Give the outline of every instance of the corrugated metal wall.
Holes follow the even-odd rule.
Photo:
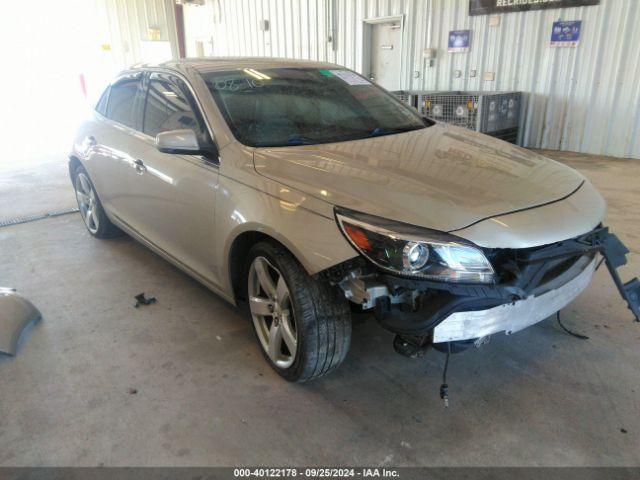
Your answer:
[[[164,49],[153,49],[153,43],[144,42],[164,42],[163,48],[169,42],[169,51],[165,60],[178,57],[176,26],[173,7],[173,0],[96,0],[96,8],[101,10],[102,17],[107,20],[108,36],[113,60],[119,69],[127,68],[133,64],[151,60],[148,56],[158,56],[154,50],[159,50],[161,54]],[[160,38],[149,38],[149,28],[159,30]]]
[[[521,135],[521,144],[528,146],[640,158],[640,0],[602,0],[599,6],[502,14],[499,27],[489,27],[489,16],[468,17],[468,0],[208,0],[204,7],[189,6],[185,10],[188,55],[196,55],[195,42],[200,41],[200,51],[208,55],[277,56],[333,61],[358,71],[363,69],[363,20],[398,15],[403,17],[402,85],[404,89],[452,90],[522,90],[528,94],[527,108],[523,111],[525,128]],[[580,45],[576,48],[551,48],[549,44],[552,22],[558,20],[583,20]],[[446,50],[449,30],[472,29],[471,51],[467,53],[448,54]],[[424,48],[437,48],[437,58],[432,68],[423,57]],[[261,31],[258,24],[264,19],[270,22],[269,31]],[[495,72],[495,81],[484,81],[484,72]],[[477,70],[476,78],[469,77],[470,70]],[[455,78],[455,70],[462,70],[461,78]]]

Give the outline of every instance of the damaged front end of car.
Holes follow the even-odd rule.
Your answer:
[[[572,301],[588,286],[595,271],[604,261],[618,290],[637,320],[640,321],[640,281],[636,278],[624,284],[616,270],[625,263],[628,250],[608,228],[602,226],[577,237],[543,246],[523,249],[491,249],[479,247],[466,240],[449,234],[389,221],[344,209],[336,209],[336,219],[343,233],[361,256],[322,272],[333,283],[339,285],[348,299],[363,309],[372,311],[380,324],[397,335],[394,345],[398,352],[411,357],[418,356],[429,347],[456,352],[499,332],[513,333],[536,323],[559,311]]]

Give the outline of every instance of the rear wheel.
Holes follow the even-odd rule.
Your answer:
[[[281,376],[290,381],[300,382],[325,375],[334,369],[344,360],[350,344],[351,330],[350,311],[346,300],[340,291],[326,282],[312,278],[288,251],[276,244],[260,242],[251,249],[246,270],[247,274],[247,297],[256,335],[268,362]]]
[[[86,170],[81,164],[75,169],[74,180],[74,187],[79,210],[82,218],[90,234],[98,238],[110,238],[120,233],[120,231],[108,218]]]

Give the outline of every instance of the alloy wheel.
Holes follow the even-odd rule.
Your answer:
[[[86,175],[82,172],[77,174],[75,185],[75,191],[80,213],[87,227],[92,234],[95,234],[99,228],[99,219],[97,209],[97,198],[91,183]]]
[[[297,348],[297,330],[290,293],[283,276],[265,257],[259,256],[253,260],[249,270],[248,287],[249,304],[254,325],[261,344],[264,350],[273,363],[280,368],[285,369],[291,366],[295,360]]]

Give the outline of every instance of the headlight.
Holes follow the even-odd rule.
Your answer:
[[[360,213],[336,208],[336,218],[342,231],[351,244],[363,255],[380,268],[398,274],[430,280],[471,283],[490,283],[494,281],[494,270],[482,251],[477,247],[458,237],[444,233],[387,220]]]

